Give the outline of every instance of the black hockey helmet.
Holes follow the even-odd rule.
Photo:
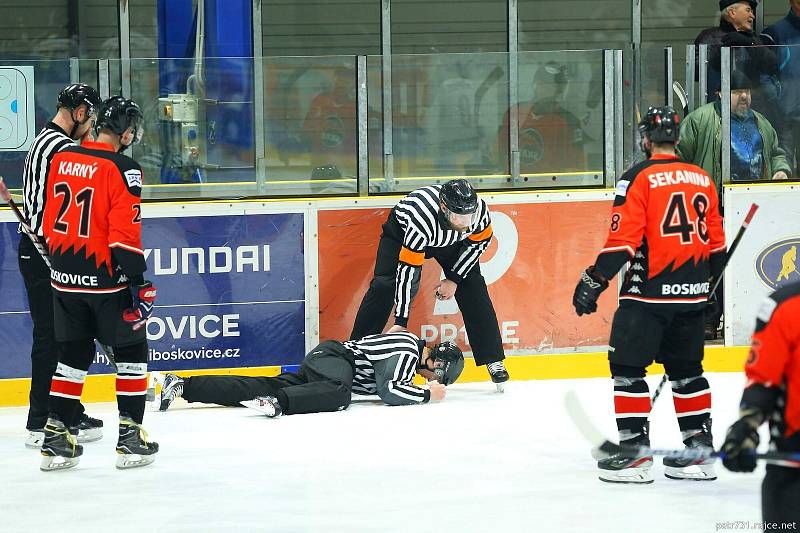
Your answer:
[[[452,342],[446,341],[435,345],[431,348],[429,356],[432,360],[433,371],[436,376],[436,380],[443,385],[449,385],[455,382],[461,374],[464,368],[464,359],[462,351]]]
[[[660,107],[650,107],[645,115],[639,124],[639,130],[642,136],[642,141],[646,137],[652,143],[677,143],[679,136],[679,127],[680,117],[672,107],[668,106],[662,106]]]
[[[102,100],[96,90],[92,87],[83,83],[76,83],[65,86],[59,93],[58,98],[58,108],[64,108],[74,110],[83,105],[87,106],[89,116],[95,115],[102,104]]]
[[[112,96],[103,103],[98,116],[96,127],[98,132],[103,129],[108,129],[121,136],[128,128],[133,128],[133,140],[131,144],[135,144],[140,141],[143,133],[143,126],[144,118],[139,106],[134,102],[121,96]]]
[[[442,186],[439,197],[441,205],[440,208],[440,214],[442,221],[445,226],[457,231],[465,231],[473,224],[475,215],[478,208],[478,197],[472,185],[466,179],[455,179],[447,182]]]

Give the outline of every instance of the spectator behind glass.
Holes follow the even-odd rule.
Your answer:
[[[787,16],[766,29],[764,33],[768,35],[779,45],[787,45],[777,49],[778,55],[782,91],[778,107],[782,117],[781,123],[776,125],[781,145],[786,152],[788,161],[796,176],[796,171],[798,163],[798,150],[800,143],[800,0],[789,0],[790,10]]]
[[[584,133],[580,122],[575,115],[564,109],[561,104],[569,80],[566,66],[550,61],[539,67],[533,79],[533,96],[531,100],[512,107],[504,116],[498,135],[498,160],[505,161],[503,155],[508,153],[508,134],[510,122],[510,113],[518,113],[519,131],[520,170],[523,174],[546,173],[557,173],[575,171],[584,171],[588,168],[584,148]]]
[[[721,47],[735,47],[731,50],[732,62],[731,70],[740,70],[754,82],[753,101],[755,106],[774,123],[778,120],[778,101],[780,97],[780,83],[778,79],[778,65],[775,50],[768,46],[776,44],[769,35],[758,35],[753,31],[757,1],[719,0],[720,18],[719,26],[705,29],[695,38],[695,45],[705,44],[709,45],[707,90],[709,95],[713,95],[721,90]]]
[[[748,77],[739,71],[734,71],[731,76],[731,180],[740,180],[787,179],[791,172],[784,153],[777,140],[777,133],[765,116],[751,108],[751,94],[752,84]],[[686,161],[700,166],[713,177],[719,191],[722,183],[721,158],[721,104],[718,93],[717,100],[700,107],[688,115],[681,125],[680,137],[677,151],[680,157]]]

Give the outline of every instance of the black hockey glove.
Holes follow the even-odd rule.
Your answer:
[[[725,454],[723,459],[723,463],[726,468],[734,472],[752,472],[756,466],[756,461],[754,454],[759,443],[759,437],[757,429],[760,424],[757,417],[751,414],[744,416],[734,423],[729,429],[725,440],[720,451]]]
[[[130,285],[133,300],[132,307],[123,311],[123,318],[127,323],[131,324],[133,330],[136,331],[146,324],[147,320],[152,314],[157,293],[157,290],[150,281],[144,281],[143,285]]]
[[[594,266],[591,266],[582,272],[573,296],[573,304],[578,316],[594,313],[597,309],[597,301],[601,293],[608,288],[609,283],[596,270]]]

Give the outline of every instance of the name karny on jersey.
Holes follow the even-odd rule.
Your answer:
[[[709,187],[710,183],[710,178],[706,175],[699,173],[686,170],[678,170],[674,171],[667,171],[650,174],[647,177],[651,188],[681,184],[691,184],[703,187]]]
[[[88,164],[78,163],[67,161],[60,161],[58,169],[58,173],[61,175],[67,175],[77,177],[92,179],[98,168],[97,163]]]

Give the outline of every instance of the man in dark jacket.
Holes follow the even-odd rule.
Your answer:
[[[782,92],[779,105],[783,123],[777,125],[779,138],[782,147],[786,152],[788,162],[796,175],[800,144],[800,45],[800,0],[789,0],[790,10],[787,16],[766,29],[764,33],[772,38],[777,45],[787,45],[777,48]]]
[[[720,0],[719,4],[721,20],[719,26],[705,29],[695,38],[695,45],[709,44],[707,93],[713,95],[721,91],[721,47],[734,47],[731,53],[733,59],[732,70],[741,70],[758,86],[753,95],[753,105],[766,115],[770,122],[775,123],[777,113],[776,104],[780,95],[780,85],[777,78],[778,66],[776,55],[768,46],[776,44],[769,35],[757,35],[753,30],[757,0],[742,1],[738,0]]]

